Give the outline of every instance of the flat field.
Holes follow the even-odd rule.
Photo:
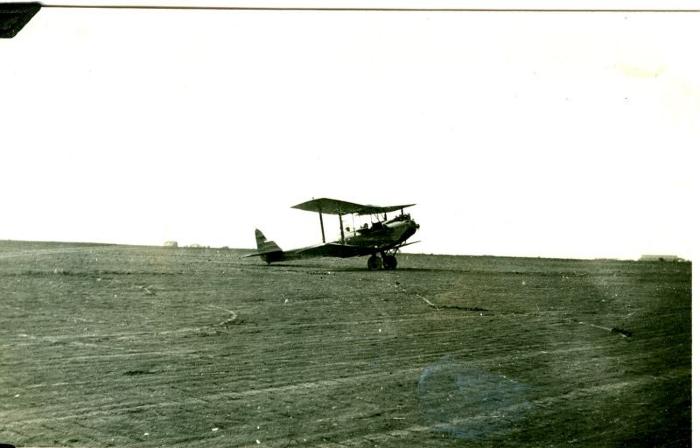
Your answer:
[[[323,259],[269,266],[256,259],[241,259],[242,251],[0,241],[0,441],[18,446],[140,447],[161,446],[324,446],[333,447],[410,446],[547,447],[691,446],[691,264],[680,263],[399,255],[399,271],[367,272],[364,259]]]

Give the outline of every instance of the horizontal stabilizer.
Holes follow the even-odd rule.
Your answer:
[[[268,255],[273,254],[280,253],[284,252],[280,249],[270,249],[272,250],[263,251],[259,251],[244,255],[240,258],[246,258],[250,257]]]

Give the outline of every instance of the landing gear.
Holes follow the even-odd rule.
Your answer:
[[[382,268],[382,260],[376,255],[372,255],[368,260],[367,264],[369,271],[378,270]]]
[[[389,270],[395,270],[397,267],[397,260],[395,256],[393,255],[385,255],[382,260],[384,269]]]
[[[395,270],[397,267],[397,260],[394,255],[386,254],[382,254],[381,259],[378,255],[374,254],[369,258],[367,263],[368,269],[372,271],[381,269],[390,270]]]

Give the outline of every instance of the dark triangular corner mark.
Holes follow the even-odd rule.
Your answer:
[[[11,38],[15,36],[31,19],[41,8],[41,3],[35,2],[29,2],[27,3],[0,3],[0,38]]]

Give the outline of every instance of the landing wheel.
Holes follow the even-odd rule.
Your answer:
[[[385,269],[390,270],[395,270],[397,267],[397,260],[395,256],[391,255],[387,255],[382,258],[384,270]]]
[[[372,255],[368,260],[367,265],[369,270],[373,271],[374,270],[378,270],[382,268],[382,260],[376,255]]]

